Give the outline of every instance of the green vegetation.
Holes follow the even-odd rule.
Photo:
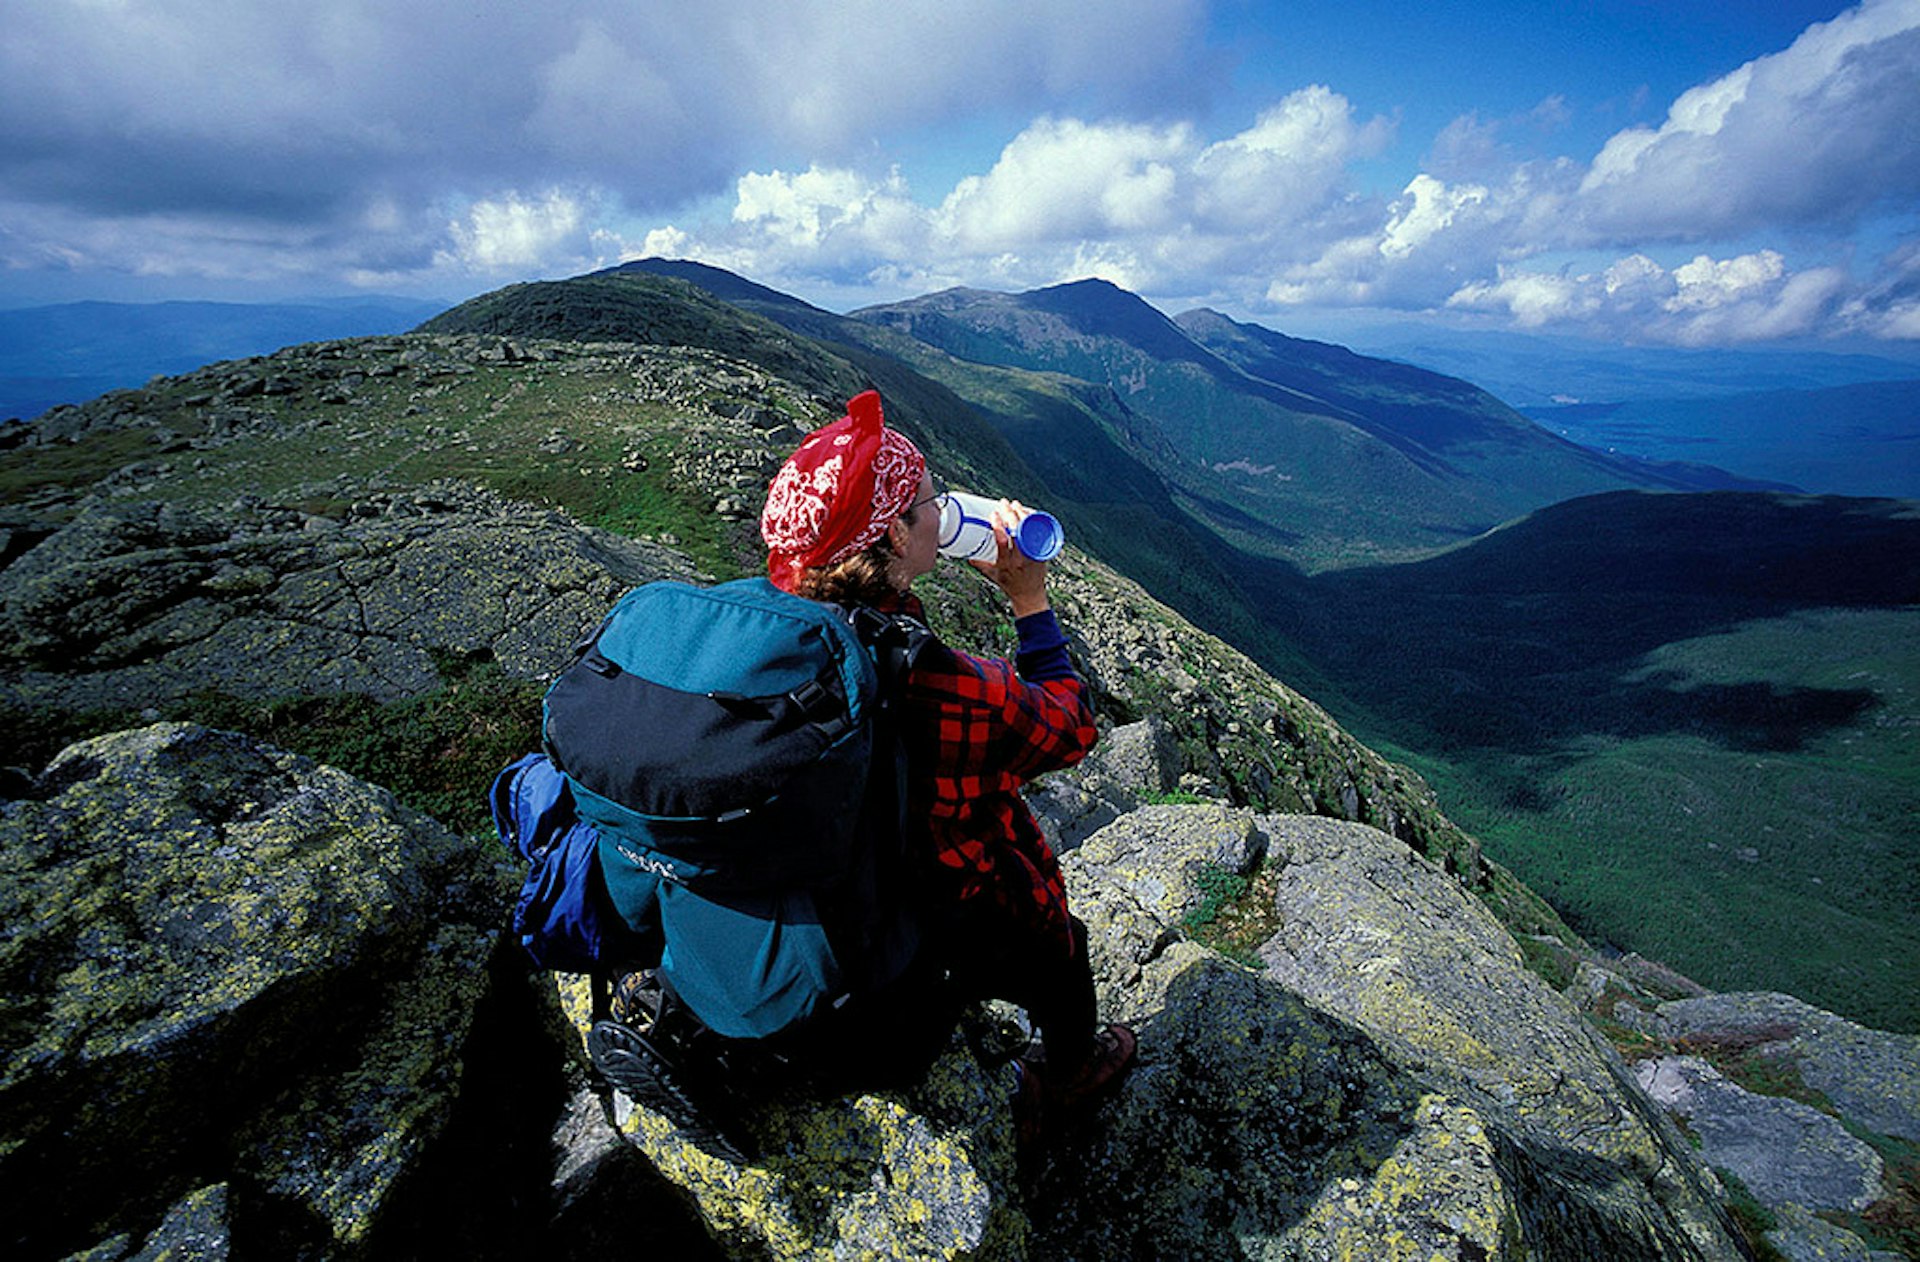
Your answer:
[[[1659,739],[1555,767],[1537,766],[1530,809],[1505,799],[1498,785],[1516,771],[1488,760],[1464,767],[1411,757],[1459,822],[1552,903],[1583,936],[1663,960],[1710,986],[1726,989],[1782,989],[1882,1028],[1911,1029],[1919,1018],[1910,984],[1920,945],[1911,916],[1911,858],[1900,858],[1904,826],[1894,811],[1870,830],[1847,827],[1860,808],[1826,814],[1819,805],[1853,792],[1882,793],[1881,785],[1843,780],[1794,758],[1755,760],[1694,741]]]
[[[491,828],[485,793],[495,773],[516,757],[539,746],[541,684],[508,676],[493,662],[448,658],[440,660],[442,685],[434,691],[385,703],[359,694],[295,697],[260,704],[217,695],[200,696],[171,708],[166,716],[242,731],[387,787],[402,801],[465,833]]]
[[[1884,1163],[1883,1185],[1888,1194],[1859,1213],[1830,1213],[1823,1216],[1861,1237],[1871,1249],[1890,1251],[1906,1258],[1920,1258],[1920,1145],[1848,1126],[1853,1133],[1876,1150]]]
[[[1588,938],[1665,961],[1715,989],[1780,989],[1880,1028],[1919,1031],[1920,871],[1913,821],[1920,818],[1920,611],[1905,603],[1920,586],[1920,521],[1895,503],[1756,496],[1654,497],[1627,495],[1563,505],[1429,563],[1317,577],[1301,593],[1274,588],[1276,615],[1286,617],[1324,676],[1305,685],[1369,745],[1423,773],[1453,817]]]
[[[148,472],[142,494],[158,499],[219,503],[244,495],[336,515],[347,507],[338,486],[412,487],[447,478],[476,482],[514,499],[560,507],[585,523],[633,535],[669,535],[703,570],[727,578],[756,563],[750,528],[716,516],[711,495],[675,468],[691,427],[685,409],[649,398],[625,357],[583,355],[542,362],[469,365],[428,355],[414,371],[392,372],[391,350],[347,353],[333,364],[340,377],[359,376],[345,402],[325,402],[333,381],[287,377],[283,391],[250,395],[253,437],[221,446],[213,458],[189,458],[186,440],[206,432],[206,391],[181,378],[143,399],[144,425],[90,432],[74,443],[34,450],[31,459],[0,462],[0,504],[27,504],[48,490],[86,486],[116,474],[124,479],[130,460]],[[251,376],[275,381],[278,360],[247,361]]]
[[[1533,935],[1520,935],[1515,939],[1520,948],[1524,965],[1556,991],[1563,991],[1574,981],[1579,961],[1578,956],[1563,943]]]
[[[22,769],[38,769],[72,741],[161,720],[193,722],[246,734],[334,766],[390,789],[401,801],[467,833],[491,829],[485,793],[495,773],[519,755],[539,746],[541,684],[507,676],[494,662],[441,657],[442,686],[430,692],[389,702],[351,693],[286,697],[268,701],[251,701],[211,691],[156,707],[152,716],[123,711],[50,712],[0,705],[0,719],[15,736],[12,757]]]
[[[13,460],[0,463],[0,504],[24,503],[48,491],[86,488],[103,476],[135,460],[153,456],[156,445],[154,435],[137,429],[122,429],[103,435],[84,445],[60,445],[36,453],[33,461]]]
[[[1258,948],[1273,937],[1278,928],[1275,886],[1277,868],[1263,864],[1250,878],[1220,867],[1205,867],[1196,878],[1202,901],[1182,918],[1181,927],[1192,939],[1248,967],[1259,968]]]
[[[1766,1234],[1778,1226],[1777,1216],[1751,1192],[1740,1178],[1730,1170],[1716,1167],[1715,1171],[1728,1193],[1727,1207],[1757,1262],[1787,1262],[1786,1256],[1766,1240]]]

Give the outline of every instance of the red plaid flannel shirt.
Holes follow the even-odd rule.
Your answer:
[[[928,820],[937,871],[952,880],[959,899],[989,898],[1009,915],[1071,938],[1064,884],[1055,854],[1018,790],[1037,774],[1077,764],[1098,738],[1084,684],[1075,676],[1038,682],[1023,681],[1007,659],[981,659],[935,642],[928,644],[908,678],[905,691],[905,734],[911,778],[910,805],[916,817]],[[909,596],[901,611],[920,617],[920,603]]]

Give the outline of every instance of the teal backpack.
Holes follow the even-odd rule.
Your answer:
[[[669,581],[647,584],[623,597],[550,688],[543,707],[545,753],[564,774],[579,815],[599,833],[597,858],[606,896],[636,939],[658,943],[657,978],[704,1026],[731,1039],[762,1039],[794,1028],[861,995],[878,992],[907,972],[920,945],[912,878],[903,849],[907,767],[895,725],[894,696],[931,633],[911,618],[824,604],[784,593],[759,578],[705,588]]]

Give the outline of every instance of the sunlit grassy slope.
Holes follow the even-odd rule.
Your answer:
[[[1744,749],[1708,734],[1673,732],[1626,737],[1580,736],[1538,755],[1479,750],[1442,759],[1407,750],[1387,750],[1427,774],[1458,819],[1590,937],[1670,962],[1715,987],[1781,989],[1887,1029],[1920,1030],[1920,838],[1920,611],[1817,610],[1744,624],[1732,630],[1668,645],[1647,656],[1645,670],[1668,676],[1679,690],[1732,685],[1871,692],[1875,701],[1851,719],[1808,732],[1792,749]]]
[[[1920,1030],[1920,690],[1920,510],[1898,502],[1743,496],[1692,498],[1622,496],[1564,506],[1441,559],[1319,579],[1296,616],[1336,712],[1366,739],[1424,772],[1462,823],[1591,938],[1666,961],[1720,989],[1781,989],[1888,1029]]]

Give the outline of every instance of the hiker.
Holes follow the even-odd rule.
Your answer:
[[[1064,635],[1047,599],[1047,564],[1030,560],[1012,545],[1008,532],[1024,512],[1019,504],[1002,500],[995,520],[996,559],[969,562],[999,587],[1011,603],[1020,644],[1014,661],[979,658],[930,640],[915,659],[900,696],[902,736],[908,759],[909,853],[924,856],[924,914],[933,949],[959,995],[974,999],[998,998],[1021,1005],[1041,1034],[1042,1051],[1021,1061],[1022,1103],[1069,1110],[1113,1088],[1131,1064],[1137,1040],[1128,1026],[1114,1023],[1099,1029],[1084,925],[1071,914],[1057,859],[1018,790],[1032,776],[1079,762],[1097,738],[1085,686],[1072,668]],[[809,436],[772,480],[761,523],[772,585],[805,598],[925,619],[910,584],[936,566],[941,506],[923,456],[907,437],[884,426],[880,395],[871,390],[850,401],[847,415]]]

